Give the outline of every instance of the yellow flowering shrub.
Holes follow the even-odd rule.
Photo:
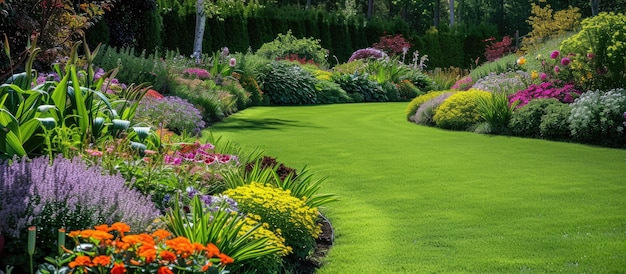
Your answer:
[[[282,190],[272,186],[253,182],[253,183],[228,190],[223,193],[234,200],[238,203],[239,211],[246,214],[253,214],[261,218],[256,221],[267,223],[270,229],[282,235],[285,240],[285,245],[292,247],[294,255],[300,258],[305,258],[313,249],[315,245],[315,240],[321,232],[321,228],[316,221],[318,214],[317,208],[311,208],[306,205],[304,200],[291,196],[289,191]]]
[[[459,92],[451,96],[442,103],[437,109],[433,118],[437,126],[446,129],[451,129],[464,130],[481,121],[481,117],[477,108],[478,102],[478,98],[482,97],[486,99],[491,99],[491,93],[489,92],[476,89],[471,89],[464,92]]]
[[[292,247],[285,245],[285,240],[282,234],[282,230],[280,229],[271,230],[268,223],[263,223],[260,227],[253,232],[252,238],[257,239],[261,239],[265,238],[269,240],[267,240],[266,245],[279,248],[281,250],[277,254],[282,257],[292,253]],[[244,220],[244,223],[239,233],[241,236],[249,231],[260,222],[261,216],[253,214],[248,214]]]
[[[582,16],[579,9],[571,6],[567,9],[555,12],[553,10],[550,4],[545,4],[547,0],[538,0],[539,4],[535,3],[531,3],[531,15],[527,21],[531,25],[532,29],[530,33],[523,39],[523,45],[522,49],[525,51],[531,49],[546,39],[555,36],[562,35],[569,31],[575,30],[580,24]]]

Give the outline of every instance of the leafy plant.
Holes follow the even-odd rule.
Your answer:
[[[405,55],[411,47],[411,43],[406,40],[402,34],[397,34],[393,35],[387,35],[380,37],[379,42],[373,44],[372,47],[383,51],[389,55],[394,56],[401,54],[401,53]]]
[[[543,118],[547,113],[547,110],[552,108],[559,109],[559,106],[565,104],[554,98],[540,98],[531,101],[523,107],[516,108],[511,118],[509,125],[512,134],[517,136],[538,138],[542,136],[541,130],[541,126]],[[544,127],[548,127],[548,121]],[[565,123],[565,120],[560,122]]]
[[[405,110],[405,114],[407,118],[407,120],[411,120],[411,117],[414,116],[417,110],[422,104],[447,92],[452,92],[450,91],[432,91],[425,94],[418,96],[411,101],[407,106]]]
[[[285,243],[293,248],[294,255],[298,258],[306,258],[313,249],[317,236],[321,233],[321,229],[316,223],[318,212],[316,208],[308,207],[303,200],[291,196],[290,192],[271,186],[253,182],[249,184],[225,191],[224,194],[237,201],[240,211],[244,213],[258,215],[262,222],[266,222],[272,230],[280,230],[285,239]]]
[[[265,95],[270,99],[270,103],[274,105],[290,105],[313,104],[318,102],[315,86],[317,82],[311,73],[301,68],[300,66],[289,63],[274,61],[269,64],[265,69],[263,75],[260,80],[261,82],[261,87],[264,91]]]
[[[492,42],[486,46],[485,51],[485,56],[487,61],[494,61],[506,55],[511,53],[515,48],[512,44],[512,40],[510,36],[507,35],[502,38],[502,40],[498,42],[498,41],[494,42],[496,39],[493,37],[483,40],[483,42]]]
[[[437,96],[428,100],[420,105],[415,112],[415,114],[409,118],[412,122],[413,121],[418,124],[432,126],[436,125],[433,119],[438,107],[447,99],[455,93],[453,92],[443,92]]]
[[[370,80],[368,74],[361,74],[357,73],[351,74],[337,74],[337,73],[332,76],[333,81],[339,84],[355,102],[381,102],[388,101],[388,98],[378,82]]]
[[[509,104],[509,102],[507,94],[502,92],[492,92],[489,97],[477,97],[477,110],[484,121],[488,123],[493,134],[494,133],[506,133],[508,128],[509,123],[517,103]]]
[[[464,130],[481,121],[481,117],[477,107],[479,98],[482,97],[487,98],[491,96],[489,92],[473,89],[467,90],[469,91],[455,93],[443,102],[437,109],[433,119],[438,127],[446,129],[457,129]]]
[[[327,65],[326,55],[328,54],[328,50],[324,49],[320,44],[320,40],[311,38],[296,38],[292,33],[290,29],[286,34],[278,34],[277,38],[274,41],[263,44],[256,53],[257,55],[265,57],[272,60],[276,60],[278,58],[284,58],[295,54],[299,58],[303,58],[307,60],[312,60],[317,64],[323,66]]]
[[[553,10],[550,4],[545,4],[545,2],[540,0],[539,3],[543,2],[544,4],[531,3],[531,15],[527,21],[532,27],[531,31],[522,41],[523,46],[522,49],[527,50],[534,48],[545,39],[558,35],[562,35],[567,31],[573,30],[580,25],[581,15],[580,10],[576,7],[571,6],[567,9],[553,13]]]
[[[133,122],[145,124],[157,127],[165,127],[179,134],[186,132],[197,136],[201,130],[205,128],[205,123],[202,119],[200,111],[193,105],[186,100],[175,96],[167,96],[161,99],[151,98],[143,98],[139,104]]]
[[[514,72],[510,72],[495,74],[497,73],[492,73],[479,79],[473,84],[472,88],[493,92],[497,92],[502,93],[511,94],[516,92],[527,88],[531,80],[531,75],[524,71],[519,70]]]
[[[620,147],[624,147],[626,136],[623,123],[624,119],[623,113],[626,111],[626,90],[621,88],[607,91],[589,91],[582,94],[575,102],[571,104],[572,109],[570,117],[568,119],[572,137],[579,141],[594,143],[598,143]]]
[[[541,118],[541,122],[539,126],[540,134],[542,138],[550,139],[561,140],[567,139],[570,135],[569,124],[568,118],[570,117],[571,107],[567,104],[552,104],[545,108],[545,114]]]

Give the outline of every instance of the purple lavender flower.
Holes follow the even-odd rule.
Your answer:
[[[135,122],[152,123],[156,121],[162,122],[165,127],[171,130],[179,133],[185,131],[189,133],[199,133],[206,125],[202,118],[201,112],[192,104],[186,100],[175,96],[167,96],[162,99],[159,99],[144,97],[138,107],[134,118]]]
[[[54,231],[62,227],[71,230],[83,229],[102,223],[124,222],[137,229],[145,228],[152,220],[158,216],[158,212],[149,197],[144,196],[140,193],[127,187],[125,179],[119,175],[103,175],[99,167],[87,167],[79,157],[71,160],[60,157],[55,158],[51,165],[49,158],[43,157],[30,160],[14,158],[11,165],[8,161],[0,163],[0,176],[3,180],[0,189],[0,220],[4,234],[17,239],[26,230],[28,226],[35,225],[43,231]],[[50,239],[57,239],[52,234]]]

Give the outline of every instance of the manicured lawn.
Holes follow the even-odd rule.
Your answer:
[[[414,125],[404,120],[404,103],[379,103],[292,107],[256,107],[238,113],[211,127],[213,134],[249,147],[258,147],[292,167],[299,168],[305,165],[316,174],[329,177],[321,192],[338,194],[341,200],[322,210],[334,224],[336,240],[320,273],[436,273],[509,273],[514,272],[613,273],[626,271],[626,151],[575,144],[447,131]]]

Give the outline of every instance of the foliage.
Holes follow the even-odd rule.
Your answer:
[[[450,89],[458,79],[467,73],[463,69],[452,67],[447,68],[437,68],[434,70],[429,72],[428,74],[433,81],[433,90],[445,90]]]
[[[541,122],[539,126],[540,134],[542,138],[560,140],[566,139],[570,136],[569,123],[568,119],[571,113],[571,107],[567,104],[550,104],[545,109],[545,114],[541,118]]]
[[[316,87],[317,91],[317,97],[320,104],[327,104],[346,103],[352,100],[348,95],[345,90],[342,89],[340,85],[334,82],[327,80],[318,80]]]
[[[465,91],[466,91],[473,87],[474,81],[471,76],[470,77],[469,75],[462,78],[458,79],[450,89],[454,90]]]
[[[491,92],[490,97],[477,97],[477,109],[482,119],[487,122],[492,133],[507,133],[509,123],[517,103],[509,104],[508,95],[503,92]]]
[[[378,82],[370,80],[368,74],[355,73],[353,74],[333,74],[332,80],[339,84],[355,102],[381,102],[388,101],[388,98]]]
[[[424,103],[445,93],[450,91],[431,91],[427,93],[416,97],[408,104],[405,110],[405,114],[407,118],[407,120],[411,120],[411,117],[413,117],[418,108]]]
[[[293,248],[294,255],[298,258],[306,258],[314,248],[315,240],[322,230],[316,223],[318,212],[316,208],[312,208],[307,206],[304,200],[291,196],[290,192],[271,186],[253,182],[249,184],[225,191],[224,194],[237,201],[241,212],[260,216],[261,221],[268,223],[271,229],[281,233],[285,239],[285,244]]]
[[[547,113],[548,109],[561,109],[560,105],[567,105],[554,98],[541,98],[532,100],[527,104],[518,108],[514,111],[510,121],[509,126],[511,133],[516,136],[529,137],[538,138],[542,136],[541,125],[543,122],[543,118]],[[549,117],[544,124],[546,129],[552,124],[551,117]],[[560,121],[564,124],[567,121]]]
[[[494,42],[496,39],[493,37],[483,40],[483,42],[491,42],[491,43],[486,46],[484,54],[486,58],[486,60],[491,62],[511,53],[516,48],[512,44],[512,40],[510,36],[507,35],[502,38],[502,40],[498,42]]]
[[[541,4],[531,3],[531,11],[532,15],[528,18],[527,22],[531,25],[532,30],[522,41],[524,50],[528,50],[534,48],[545,39],[558,35],[562,35],[577,28],[580,24],[581,17],[580,8],[570,6],[568,9],[557,11],[555,14],[550,4],[545,4],[545,1],[538,1],[544,3],[542,8]]]
[[[359,60],[366,59],[373,59],[377,60],[386,58],[387,54],[383,51],[379,49],[373,48],[363,48],[365,49],[360,49],[355,51],[348,60],[348,63]]]
[[[493,92],[498,92],[502,93],[511,94],[515,93],[520,90],[526,89],[531,81],[531,75],[521,70],[516,71],[496,74],[497,73],[491,73],[488,75],[477,80],[472,87],[478,89]]]
[[[626,136],[623,123],[624,121],[624,112],[626,112],[626,91],[622,88],[605,91],[589,91],[584,93],[571,104],[572,109],[571,115],[568,119],[570,125],[571,135],[575,140],[592,143],[599,143],[612,146],[623,147],[626,142]]]
[[[136,227],[146,227],[159,213],[149,199],[137,191],[129,189],[126,185],[126,180],[119,175],[102,175],[102,170],[98,167],[87,167],[78,157],[70,160],[59,157],[52,159],[41,157],[30,160],[14,158],[10,164],[7,160],[0,165],[0,174],[4,180],[0,190],[0,220],[3,225],[3,234],[11,242],[6,246],[7,254],[15,255],[5,260],[19,260],[14,262],[4,261],[9,264],[18,265],[24,254],[23,248],[26,244],[26,229],[30,226],[36,226],[38,231],[38,247],[37,258],[58,249],[54,243],[57,238],[57,229],[64,228],[69,230],[82,229],[101,223],[126,222]]]
[[[204,120],[210,123],[221,120],[226,116],[236,111],[237,107],[237,102],[236,97],[226,91],[220,89],[220,87],[214,82],[210,80],[203,81],[198,79],[189,80],[179,77],[175,79],[171,88],[171,94],[186,100],[198,107],[202,114],[203,120]]]
[[[407,71],[400,77],[401,81],[406,81],[404,80],[410,81],[412,85],[413,85],[421,91],[420,93],[426,93],[434,88],[434,83],[432,79],[427,75],[418,69],[413,68],[413,69]]]
[[[273,61],[265,67],[262,77],[260,78],[261,86],[266,96],[270,98],[270,103],[274,105],[290,105],[313,104],[317,103],[317,93],[315,88],[316,80],[311,73],[294,64],[276,61]]]
[[[444,92],[433,98],[426,101],[420,105],[415,112],[414,115],[409,118],[412,121],[418,124],[432,126],[436,125],[433,119],[438,107],[447,99],[455,93],[451,91],[449,92]]]
[[[575,88],[574,84],[566,84],[562,87],[557,87],[551,82],[544,82],[538,85],[536,84],[531,84],[527,89],[518,91],[518,92],[509,96],[509,100],[511,104],[515,102],[519,102],[518,107],[521,107],[529,103],[531,100],[539,98],[555,98],[562,102],[567,103],[573,102],[576,97],[582,93]]]
[[[166,223],[168,228],[174,236],[185,237],[191,241],[206,245],[213,242],[219,250],[233,258],[234,262],[228,269],[235,270],[247,262],[253,260],[280,252],[281,248],[271,245],[266,245],[268,238],[254,236],[254,231],[261,227],[261,223],[251,227],[246,224],[244,217],[231,210],[229,206],[223,203],[214,208],[215,205],[207,204],[200,199],[199,195],[194,195],[191,201],[188,212],[179,207],[178,203],[174,203],[174,208],[166,214]]]
[[[196,135],[205,127],[205,123],[199,110],[186,100],[175,96],[167,96],[161,99],[143,97],[137,109],[133,122],[144,124],[156,127],[164,127],[175,132],[175,133],[180,134],[184,132]]]
[[[380,37],[380,41],[372,45],[372,48],[378,49],[384,51],[388,55],[393,56],[397,56],[401,54],[406,55],[411,47],[411,43],[404,38],[402,34],[396,34],[394,35],[387,35]]]
[[[511,71],[514,64],[519,57],[515,54],[510,54],[496,60],[492,62],[487,62],[482,64],[478,67],[471,70],[469,74],[474,79],[479,79],[489,75],[493,73],[498,74],[507,73]]]
[[[623,87],[626,85],[626,61],[624,57],[626,54],[626,44],[622,41],[626,41],[626,15],[622,13],[602,13],[596,16],[584,19],[582,23],[582,31],[563,41],[561,45],[561,51],[574,54],[568,57],[573,60],[571,67],[576,81],[582,80],[586,89],[609,89]]]
[[[326,55],[328,54],[328,50],[324,49],[320,44],[320,40],[312,38],[301,38],[299,39],[294,36],[290,30],[285,34],[278,34],[277,38],[274,41],[263,44],[256,53],[256,54],[272,60],[279,58],[284,58],[294,54],[301,58],[308,60],[312,60],[317,64],[323,66],[327,65]]]
[[[464,130],[481,121],[481,117],[477,108],[479,97],[487,98],[491,96],[489,92],[475,89],[471,89],[467,91],[455,93],[443,102],[437,109],[433,119],[438,127],[446,129],[457,129]]]
[[[99,273],[122,273],[126,272],[139,273],[173,273],[172,269],[178,273],[192,273],[208,271],[210,273],[228,273],[225,269],[228,265],[233,263],[234,259],[224,253],[213,243],[201,244],[184,237],[177,237],[173,238],[171,233],[162,229],[157,230],[151,233],[127,234],[130,230],[130,226],[124,223],[116,222],[110,226],[106,224],[96,225],[93,229],[77,230],[69,232],[69,236],[74,242],[75,247],[73,251],[67,250],[60,257],[64,260],[68,261],[68,265],[72,272]],[[55,270],[51,264],[41,265],[40,270]]]
[[[333,72],[336,73],[346,74],[363,73],[365,72],[367,68],[367,64],[366,60],[362,59],[358,59],[353,61],[340,64],[337,64],[337,65],[333,67]]]
[[[386,82],[395,83],[399,82],[403,75],[407,73],[412,69],[397,60],[397,58],[388,58],[383,60],[379,59],[373,60],[368,62],[366,71],[372,79],[377,81],[381,85]]]

